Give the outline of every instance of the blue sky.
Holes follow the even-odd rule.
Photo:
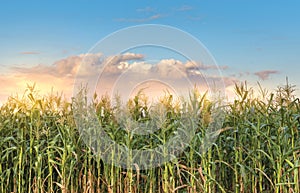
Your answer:
[[[261,81],[262,85],[272,90],[278,85],[284,84],[287,75],[291,83],[300,87],[299,65],[300,61],[300,2],[296,0],[279,1],[243,0],[236,0],[218,1],[214,0],[190,1],[142,1],[138,0],[122,1],[109,1],[103,2],[94,0],[52,1],[29,1],[2,1],[0,9],[0,73],[2,81],[0,99],[15,92],[17,86],[26,87],[25,81],[43,81],[41,77],[32,80],[27,72],[27,76],[20,68],[29,69],[39,65],[51,66],[56,62],[72,56],[77,56],[86,52],[101,39],[117,30],[135,25],[146,24],[160,24],[172,26],[187,32],[201,41],[215,58],[219,66],[227,66],[228,68],[222,72],[224,76],[234,78],[240,81],[246,80],[253,84],[257,81]],[[55,84],[62,84],[64,80],[58,80]]]

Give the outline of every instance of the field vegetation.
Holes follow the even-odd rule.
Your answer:
[[[300,193],[300,101],[294,94],[294,86],[287,84],[270,93],[262,88],[258,91],[261,95],[254,97],[252,88],[247,88],[246,84],[235,85],[236,99],[224,106],[225,117],[219,135],[208,150],[204,152],[199,151],[210,120],[211,112],[214,105],[207,97],[205,93],[201,93],[195,89],[191,91],[190,97],[187,102],[187,109],[197,110],[199,119],[195,128],[195,134],[185,150],[172,160],[159,166],[143,170],[137,165],[127,168],[122,168],[103,161],[101,157],[94,154],[92,148],[85,144],[74,120],[74,108],[78,99],[66,100],[60,95],[51,93],[42,96],[35,90],[34,86],[29,86],[23,96],[9,97],[0,109],[0,192],[7,193],[15,192],[42,193],[62,192],[67,193],[83,192],[98,193],[102,192],[115,193],[167,193],[171,192],[186,193],[202,192],[209,193],[221,192],[226,193]],[[178,127],[176,120],[180,119],[182,105],[169,95],[162,97],[159,103],[167,109],[166,118],[162,120],[160,130],[150,135],[134,136],[119,123],[118,119],[120,107],[120,103],[111,101],[107,96],[95,96],[92,104],[95,109],[99,123],[104,127],[107,134],[116,142],[130,148],[154,147],[158,143],[163,143],[169,139]],[[137,122],[146,122],[152,119],[155,112],[144,95],[140,93],[126,104],[128,115]]]

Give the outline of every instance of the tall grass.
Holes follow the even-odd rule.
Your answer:
[[[277,88],[277,92],[269,94],[265,89],[260,89],[260,97],[253,97],[254,91],[245,84],[236,85],[236,100],[225,106],[226,116],[219,136],[208,151],[204,152],[199,151],[209,124],[213,103],[204,95],[193,89],[189,100],[186,104],[187,109],[199,111],[197,125],[195,125],[195,135],[184,152],[171,161],[150,169],[142,170],[142,166],[136,164],[125,169],[106,162],[99,156],[93,154],[93,149],[84,143],[82,134],[78,131],[74,119],[74,108],[76,97],[71,101],[64,100],[61,96],[53,93],[41,97],[35,90],[34,86],[29,86],[22,97],[9,97],[6,103],[1,106],[0,113],[0,192],[30,192],[34,193],[47,192],[62,192],[66,193],[81,192],[115,192],[119,193],[134,192],[179,192],[183,193],[202,192],[260,192],[281,193],[300,192],[300,100],[294,96],[294,87],[288,84]],[[160,130],[151,135],[133,135],[130,131],[132,125],[121,120],[119,115],[121,106],[120,97],[113,105],[107,96],[95,96],[92,104],[95,109],[99,122],[103,127],[112,140],[131,148],[153,148],[169,139],[177,129],[176,120],[180,119],[182,107],[170,94],[160,99],[160,104],[166,109],[164,116],[159,116],[160,111],[149,104],[147,98],[142,93],[138,93],[136,97],[126,103],[127,115],[137,122],[146,124],[152,119],[162,117]],[[112,161],[117,156],[117,152],[112,152]],[[82,93],[83,100],[85,92],[83,88]]]

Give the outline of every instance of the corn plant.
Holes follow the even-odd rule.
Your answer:
[[[154,104],[149,102],[148,97],[144,95],[142,91],[125,103],[121,103],[121,96],[117,96],[111,100],[107,95],[99,96],[95,93],[94,98],[88,104],[86,87],[79,90],[78,95],[71,99],[64,99],[61,94],[52,92],[47,95],[40,95],[36,90],[34,85],[29,85],[22,96],[10,96],[0,109],[0,192],[15,192],[46,193],[62,192],[66,193],[85,192],[98,193],[102,192],[117,193],[137,193],[141,192],[158,193],[172,192],[185,193],[203,192],[207,193],[222,192],[239,192],[243,193],[254,192],[281,193],[300,192],[300,100],[294,94],[295,88],[287,82],[285,86],[279,86],[275,92],[270,93],[259,85],[258,92],[243,83],[235,87],[236,95],[235,100],[221,107],[226,113],[215,139],[206,151],[202,151],[212,119],[215,102],[209,100],[206,92],[202,93],[195,88],[191,89],[190,96],[184,99],[177,99],[168,92]],[[121,159],[119,148],[111,149],[110,158],[104,159],[91,144],[96,143],[93,138],[86,142],[84,130],[80,131],[74,117],[82,113],[78,107],[92,109],[96,116],[97,123],[110,138],[121,146],[127,148],[130,156],[133,149],[154,149],[165,143],[173,137],[176,132],[192,132],[185,129],[181,121],[185,116],[185,112],[190,113],[196,122],[188,126],[194,133],[191,140],[186,145],[185,149],[169,161],[160,163],[150,168],[143,169],[143,165],[131,164],[136,158],[129,156],[125,162],[126,167],[116,166],[114,160]],[[153,121],[157,127],[153,132],[143,131],[143,128],[153,127]],[[163,148],[158,150],[164,157],[170,152]],[[155,161],[153,156],[144,162],[151,163]],[[261,93],[255,98],[254,92]]]

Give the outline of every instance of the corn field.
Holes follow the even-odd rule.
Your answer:
[[[171,192],[186,193],[214,193],[218,192],[227,193],[300,193],[300,101],[294,94],[294,87],[288,84],[277,88],[272,94],[261,88],[257,91],[261,95],[254,97],[254,90],[243,83],[235,87],[236,99],[224,106],[225,116],[220,133],[209,149],[205,152],[198,152],[208,125],[213,104],[207,97],[205,93],[201,93],[195,89],[191,91],[188,103],[194,105],[200,113],[193,138],[183,152],[171,161],[150,169],[143,170],[137,165],[132,168],[125,169],[103,161],[101,157],[94,154],[92,149],[83,142],[82,135],[78,130],[74,118],[74,106],[77,99],[67,100],[57,94],[40,95],[33,86],[29,86],[22,96],[10,97],[0,108],[0,192],[7,193],[16,192],[41,193],[50,193],[54,192],[73,193],[77,192],[84,193],[167,193]],[[134,148],[152,147],[157,143],[162,143],[168,139],[176,129],[176,120],[180,119],[182,106],[170,95],[163,96],[159,102],[167,109],[167,119],[163,120],[159,131],[152,135],[133,136],[118,123],[119,102],[114,103],[106,96],[99,96],[95,95],[92,105],[96,111],[99,123],[105,127],[105,131],[112,139],[120,144]],[[126,107],[131,118],[139,122],[147,122],[153,113],[146,97],[140,93],[127,103]]]

